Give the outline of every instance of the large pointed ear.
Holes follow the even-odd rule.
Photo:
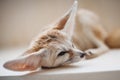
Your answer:
[[[40,51],[33,53],[27,55],[14,60],[9,61],[4,64],[3,66],[8,69],[10,70],[19,71],[28,71],[35,70],[41,66],[41,58],[42,54],[46,52],[46,50],[45,49],[41,49]]]
[[[77,5],[78,5],[76,0],[75,0],[73,5],[71,9],[70,10],[69,9],[67,13],[54,24],[55,27],[53,28],[56,29],[61,30],[67,33],[67,35],[68,33],[71,39],[74,29],[75,25],[75,19],[77,11]]]

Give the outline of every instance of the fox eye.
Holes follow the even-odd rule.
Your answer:
[[[74,45],[72,44],[73,49],[74,47]]]
[[[67,53],[67,51],[63,51],[59,53],[58,56],[62,56]]]

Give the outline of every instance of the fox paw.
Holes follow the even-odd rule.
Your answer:
[[[98,56],[94,49],[90,49],[85,51],[86,55],[86,59],[92,59]]]

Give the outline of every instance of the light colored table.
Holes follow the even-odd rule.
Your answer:
[[[8,49],[0,50],[0,80],[31,80],[62,80],[120,80],[120,49],[112,50],[101,56],[97,58],[89,60],[86,60],[79,62],[66,66],[61,67],[53,69],[43,69],[36,72],[17,72],[8,70],[2,67],[3,63],[7,61],[15,58],[21,54],[25,49],[26,48],[14,48],[12,49]],[[7,76],[20,76],[18,77],[6,77]],[[3,75],[4,77],[2,77]]]

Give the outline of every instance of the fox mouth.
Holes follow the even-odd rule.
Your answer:
[[[66,65],[72,63],[73,62],[73,58],[71,58],[67,60],[61,65]]]
[[[65,61],[62,65],[70,64],[75,62],[79,62],[80,60],[84,60],[85,58],[85,56],[81,58],[78,56],[73,57],[75,58],[71,58]]]
[[[72,61],[73,58],[71,58],[67,60],[63,63],[65,63],[71,61]]]

